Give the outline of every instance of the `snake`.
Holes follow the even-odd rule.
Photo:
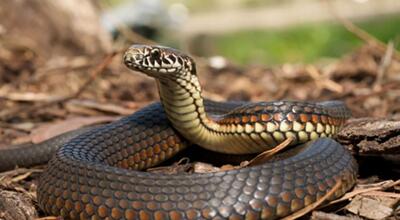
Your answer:
[[[0,169],[11,169],[13,164],[43,163],[50,159],[38,182],[37,195],[39,207],[49,215],[62,216],[66,219],[125,219],[156,220],[169,219],[173,220],[188,219],[277,219],[293,214],[312,205],[332,191],[327,200],[332,200],[341,196],[355,185],[358,165],[348,150],[332,138],[350,115],[350,111],[342,101],[309,102],[305,101],[235,102],[217,102],[204,99],[193,58],[176,49],[160,46],[135,44],[128,48],[123,56],[123,62],[133,72],[139,72],[155,79],[161,102],[155,102],[120,120],[93,128],[75,131],[54,138],[32,147],[25,146],[0,149]],[[292,139],[288,149],[259,164],[240,168],[216,172],[171,174],[146,172],[144,169],[158,165],[185,149],[195,145],[218,153],[238,155],[253,154],[271,150],[288,138]],[[27,159],[33,156],[38,159]]]

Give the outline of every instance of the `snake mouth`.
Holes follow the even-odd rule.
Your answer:
[[[152,75],[166,73],[172,73],[179,72],[180,70],[180,68],[165,68],[149,66],[144,65],[140,63],[136,63],[129,61],[125,60],[125,65],[129,68],[136,71],[143,72],[147,74]]]
[[[125,53],[123,59],[125,65],[132,70],[141,72],[153,77],[161,77],[166,75],[164,74],[175,74],[181,72],[185,66],[185,62],[183,57],[175,54],[177,53],[173,49],[159,46],[152,46],[136,45],[132,45]]]

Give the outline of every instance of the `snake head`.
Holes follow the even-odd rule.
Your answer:
[[[125,53],[123,59],[126,66],[131,69],[137,71],[144,73],[152,77],[161,78],[175,75],[191,73],[195,74],[195,65],[193,60],[188,56],[177,50],[171,48],[160,46],[138,45],[132,45]]]

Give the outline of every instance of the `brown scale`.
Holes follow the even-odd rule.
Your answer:
[[[239,124],[241,122],[241,118],[239,117],[235,117],[234,123],[237,124]]]
[[[273,115],[273,119],[278,122],[280,122],[285,118],[283,114],[284,113],[276,113]]]
[[[331,117],[328,117],[328,124],[332,125],[333,124],[333,120],[335,120]]]
[[[292,122],[296,121],[296,117],[295,114],[291,113],[288,113],[286,116],[287,119],[291,122]]]
[[[274,111],[275,109],[275,107],[271,105],[270,105],[266,107],[265,106],[266,111]]]
[[[325,124],[328,122],[327,116],[323,115],[321,117],[321,121],[324,125]]]

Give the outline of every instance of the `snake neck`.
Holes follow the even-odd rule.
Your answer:
[[[210,150],[224,153],[235,154],[243,154],[256,153],[268,150],[277,145],[289,137],[293,140],[290,144],[304,143],[310,140],[335,134],[345,118],[342,110],[322,105],[301,104],[293,102],[284,102],[272,104],[262,103],[256,106],[248,106],[233,110],[220,120],[215,120],[208,116],[205,110],[204,101],[201,94],[201,89],[197,75],[190,73],[185,74],[178,74],[167,77],[159,77],[158,82],[160,98],[167,116],[175,129],[184,137],[193,143]],[[333,111],[331,114],[327,111]]]
[[[226,147],[222,140],[224,138],[216,137],[222,133],[221,125],[209,117],[205,111],[204,100],[202,96],[202,92],[197,75],[189,73],[175,77],[177,78],[158,79],[158,83],[160,98],[168,118],[169,118],[175,129],[187,139],[194,143],[209,149],[217,151],[225,151],[222,149]]]

